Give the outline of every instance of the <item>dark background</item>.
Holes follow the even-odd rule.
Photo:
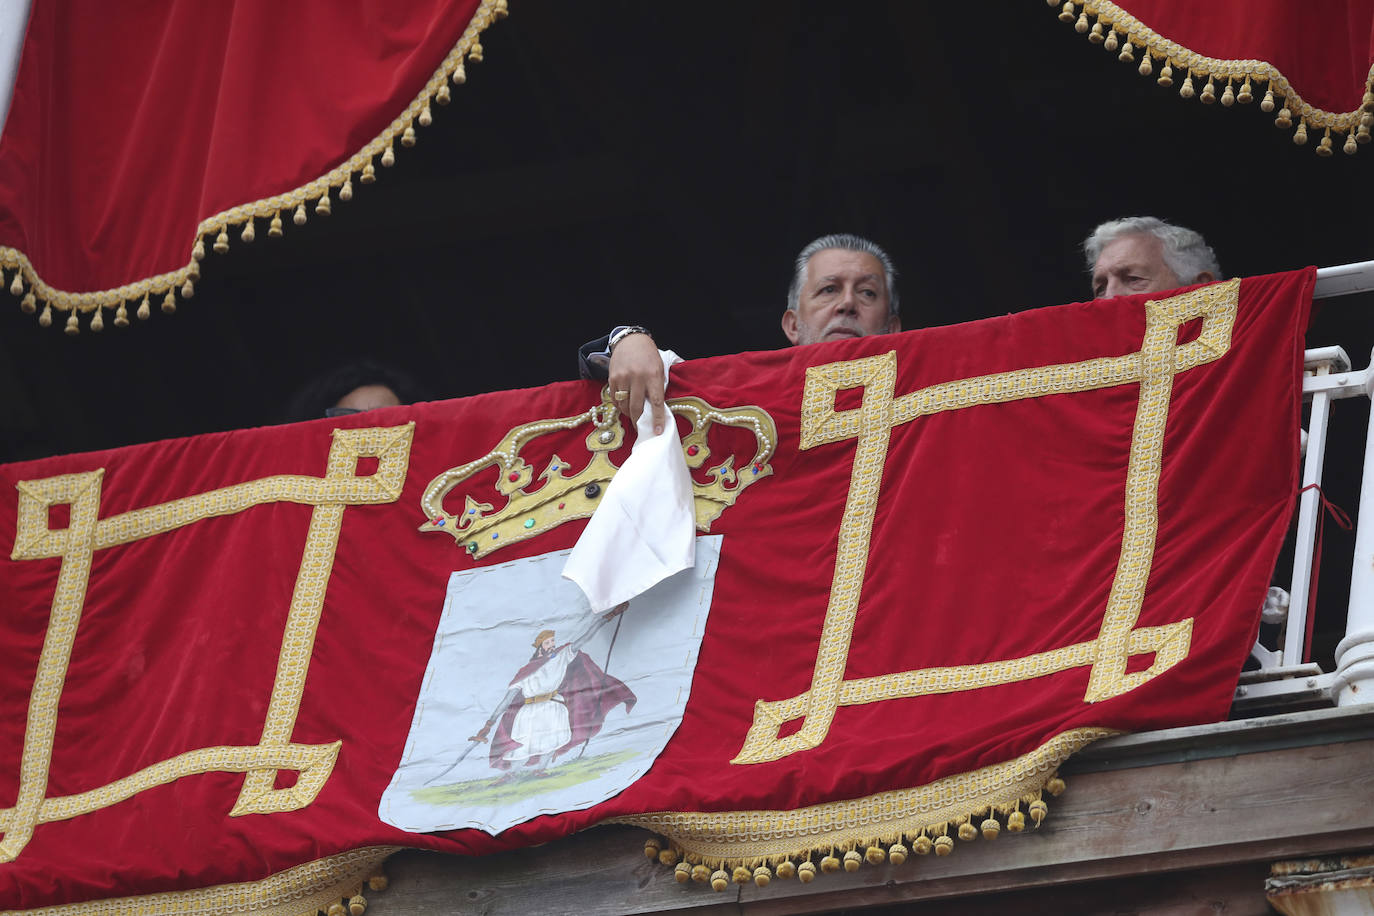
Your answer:
[[[1040,1],[1000,5],[997,18],[973,14],[967,4],[866,0],[841,4],[761,0],[724,5],[520,0],[483,37],[486,55],[410,150],[397,147],[397,163],[345,204],[274,241],[260,223],[257,242],[207,256],[194,299],[132,327],[67,337],[60,319],[44,330],[13,301],[0,310],[0,461],[280,422],[290,393],[319,372],[365,354],[407,367],[442,398],[546,383],[575,375],[575,346],[621,322],[642,322],[685,357],[783,346],[778,325],[792,258],[803,244],[824,232],[855,231],[883,243],[899,265],[906,327],[951,323],[1089,296],[1079,245],[1093,224],[1122,215],[1153,214],[1200,230],[1212,242],[1229,276],[1374,258],[1374,145],[1324,159],[1296,145],[1254,104],[1226,109],[1181,99],[1058,20]],[[1366,365],[1374,336],[1370,296],[1331,301],[1316,317],[1308,345],[1344,345],[1358,368]],[[1337,404],[1327,492],[1354,513],[1366,401]],[[1331,601],[1349,581],[1326,573]]]

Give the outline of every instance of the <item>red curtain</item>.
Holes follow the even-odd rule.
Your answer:
[[[269,233],[274,213],[288,222],[303,204],[313,210],[326,192],[336,201],[346,181],[365,180],[389,149],[429,117],[428,104],[448,98],[448,78],[468,56],[480,57],[479,32],[505,10],[504,0],[363,0],[343,5],[326,0],[210,2],[199,0],[145,0],[116,4],[74,0],[34,0],[10,110],[0,148],[0,265],[23,269],[13,291],[37,293],[25,306],[92,310],[180,291],[199,274],[192,256],[199,236],[212,248],[222,229],[234,230],[234,244],[251,216],[259,217],[256,232]]]
[[[1059,8],[1061,19],[1165,86],[1177,89],[1183,97],[1224,105],[1257,103],[1284,128],[1294,128],[1294,141],[1306,145],[1309,130],[1315,131],[1315,150],[1329,156],[1337,144],[1332,137],[1346,136],[1341,149],[1350,154],[1369,141],[1374,119],[1374,0],[1332,0],[1318,4],[1291,3],[1278,0],[1257,3],[1246,0],[1211,0],[1205,3],[1181,3],[1158,0],[1064,2],[1049,0],[1049,6]]]
[[[390,847],[411,846],[475,854],[540,842],[613,818],[666,833],[671,851],[707,868],[804,856],[815,848],[920,847],[1030,823],[1044,811],[1039,792],[1066,754],[1099,735],[1213,721],[1225,716],[1295,501],[1302,341],[1313,271],[1226,282],[1152,304],[1143,296],[1049,308],[957,326],[689,362],[674,369],[669,396],[702,398],[684,417],[745,406],[768,424],[714,427],[685,447],[704,488],[713,468],[737,498],[710,526],[723,540],[710,611],[683,720],[650,770],[616,797],[582,811],[534,818],[493,837],[475,830],[410,835],[378,820],[379,800],[402,756],[451,573],[569,548],[584,525],[575,518],[546,530],[516,517],[472,547],[443,528],[541,490],[552,455],[569,474],[589,466],[589,449],[610,440],[618,463],[628,449],[586,424],[548,422],[587,413],[603,395],[586,381],[0,466],[0,910],[163,892],[192,912],[196,889],[287,875],[238,899],[251,908],[349,895]],[[424,495],[436,477],[478,461],[437,511]],[[506,433],[529,423],[540,433],[514,457]],[[471,673],[505,685],[510,669]]]

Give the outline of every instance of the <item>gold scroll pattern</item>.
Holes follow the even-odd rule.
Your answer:
[[[941,383],[895,398],[896,352],[808,368],[802,400],[800,449],[857,439],[844,516],[838,535],[835,569],[809,690],[782,700],[757,699],[752,723],[734,764],[771,762],[820,745],[840,707],[967,690],[1028,680],[1079,667],[1091,668],[1084,702],[1098,702],[1125,693],[1160,675],[1186,657],[1191,643],[1192,618],[1154,627],[1136,628],[1151,567],[1158,524],[1157,498],[1163,440],[1175,374],[1218,359],[1229,350],[1239,296],[1239,279],[1146,303],[1146,330],[1138,353],[1020,370]],[[1082,392],[1126,384],[1139,384],[1140,392],[1130,448],[1125,491],[1125,521],[1118,564],[1096,639],[1028,656],[972,665],[922,669],[852,680],[844,680],[891,429],[917,418],[941,412],[1057,394]],[[861,406],[837,412],[834,407],[837,391],[863,386]],[[1178,327],[1194,318],[1204,319],[1197,339],[1177,345]],[[1127,673],[1130,656],[1155,653],[1148,669]],[[801,717],[802,727],[786,737],[778,737],[784,725]]]
[[[303,692],[345,506],[390,503],[399,499],[407,471],[414,424],[335,431],[324,478],[284,475],[255,480],[99,519],[103,469],[18,483],[19,496],[15,545],[11,557],[15,561],[60,557],[61,564],[28,710],[16,804],[0,811],[0,863],[17,859],[39,824],[75,817],[114,805],[149,789],[189,776],[212,772],[244,772],[246,778],[230,816],[294,811],[311,804],[331,774],[342,741],[311,745],[290,741]],[[84,793],[47,798],[49,770],[62,688],[81,616],[94,551],[167,532],[208,518],[235,514],[253,506],[282,500],[314,506],[280,649],[277,670],[259,744],[247,746],[220,746],[191,750]],[[49,527],[48,508],[69,505],[68,527],[54,530]],[[273,788],[278,769],[297,771],[297,782],[289,788]],[[377,458],[375,473],[356,476],[358,458]]]

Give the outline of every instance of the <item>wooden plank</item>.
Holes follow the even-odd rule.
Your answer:
[[[1023,890],[1159,872],[1237,865],[1374,847],[1374,744],[1372,739],[1085,773],[1072,777],[1065,795],[1051,803],[1051,816],[1039,831],[959,845],[951,857],[916,857],[901,866],[862,867],[857,873],[822,876],[809,885],[775,880],[768,888],[734,887],[720,894],[698,884],[676,885],[669,869],[649,863],[641,854],[643,832],[615,827],[601,828],[542,847],[478,859],[448,858],[432,854],[404,853],[394,859],[392,889],[375,897],[371,914],[580,912],[590,914],[670,912],[775,914],[817,912]]]

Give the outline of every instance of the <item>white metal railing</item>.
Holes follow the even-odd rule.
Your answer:
[[[1243,674],[1236,692],[1237,710],[1298,703],[1332,703],[1340,705],[1374,702],[1374,423],[1368,423],[1346,632],[1335,653],[1335,672],[1324,672],[1316,665],[1303,662],[1308,621],[1308,602],[1318,528],[1323,523],[1320,487],[1323,475],[1331,401],[1344,398],[1374,396],[1374,365],[1355,372],[1343,348],[1329,347],[1305,351],[1303,396],[1310,404],[1308,427],[1304,434],[1305,456],[1291,587],[1286,597],[1280,589],[1272,589],[1264,612],[1267,622],[1284,622],[1281,649],[1270,650],[1257,643],[1252,655],[1260,662],[1260,670]],[[1374,290],[1374,260],[1318,270],[1314,300]]]

